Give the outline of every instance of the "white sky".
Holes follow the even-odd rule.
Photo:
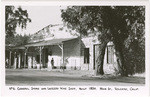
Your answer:
[[[17,28],[17,33],[20,34],[20,33],[22,34],[26,33],[24,34],[30,34],[28,33],[32,34],[40,30],[50,24],[62,24],[61,14],[61,10],[59,10],[63,8],[59,6],[21,6],[25,11],[26,9],[28,13],[30,18],[31,18],[32,22],[27,24],[27,28],[22,30],[23,29]]]

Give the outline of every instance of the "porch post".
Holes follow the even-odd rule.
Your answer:
[[[40,70],[42,68],[41,61],[42,49],[42,47],[40,47]]]
[[[15,51],[14,60],[14,69],[16,69],[17,62],[16,53]]]
[[[11,54],[12,52],[10,50],[9,61],[9,69],[11,66]]]
[[[26,68],[26,53],[25,51],[24,60],[24,68]]]
[[[64,45],[62,43],[62,62],[64,66]]]
[[[62,64],[63,68],[62,66],[64,72],[64,47],[63,42],[61,45],[57,45],[61,48],[62,56]]]
[[[19,52],[18,59],[18,66],[19,70],[21,66],[20,62],[21,64],[20,58],[21,54]]]
[[[27,49],[29,48],[25,48],[24,59],[24,68],[26,68],[26,57]]]

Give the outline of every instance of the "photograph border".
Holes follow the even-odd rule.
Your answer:
[[[135,96],[139,97],[143,96],[147,97],[150,96],[150,71],[149,73],[150,68],[149,63],[150,65],[150,50],[149,52],[150,46],[149,42],[150,40],[150,33],[149,29],[150,25],[150,16],[149,12],[150,12],[149,2],[147,1],[117,1],[119,2],[111,1],[85,1],[58,1],[36,2],[29,1],[27,2],[16,2],[12,1],[14,2],[2,2],[1,5],[1,24],[0,24],[2,29],[0,35],[1,43],[0,47],[1,55],[0,62],[1,60],[1,89],[2,97],[9,96],[7,97],[25,96],[23,97],[32,96],[50,96],[48,95],[55,96],[90,96],[88,97],[95,96],[100,96],[98,95],[104,96],[113,95],[114,97],[117,96],[131,96],[131,97]],[[66,90],[58,91],[19,91],[15,91],[9,90],[10,86],[6,86],[5,83],[5,42],[5,5],[11,5],[30,6],[57,6],[80,5],[98,5],[107,6],[111,5],[126,6],[136,6],[144,5],[146,6],[145,22],[145,38],[146,36],[145,47],[146,51],[145,52],[145,66],[146,70],[145,77],[145,86],[132,86],[132,87],[140,89],[137,91],[97,91],[99,90],[93,91],[88,91],[90,90],[82,91],[79,90],[75,91],[64,91]],[[129,86],[108,86],[112,88],[116,87],[129,88],[131,87]],[[74,87],[79,88],[80,86],[62,86],[65,87]],[[46,87],[47,86],[34,86],[35,87],[41,87],[39,88]],[[82,87],[86,87],[88,88],[90,86],[81,86]],[[13,86],[16,88],[18,88],[18,86]],[[30,88],[33,86],[31,86],[26,86]],[[55,86],[48,86],[50,87],[54,87]],[[98,88],[99,88],[99,86],[95,86]],[[57,86],[55,87],[60,87],[61,86]],[[107,86],[106,86],[107,88],[109,87]],[[23,87],[22,85],[21,87]]]

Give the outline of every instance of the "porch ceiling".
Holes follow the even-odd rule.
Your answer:
[[[55,39],[44,41],[39,42],[35,43],[33,43],[25,45],[25,47],[29,47],[42,46],[53,45],[57,45],[63,43],[63,42],[75,39],[78,39],[76,38],[58,38],[60,39]]]

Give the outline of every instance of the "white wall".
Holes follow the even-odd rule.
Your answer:
[[[94,60],[93,57],[94,59],[93,52],[93,48],[94,44],[99,44],[98,39],[97,41],[97,37],[91,37],[93,36],[89,37],[82,38],[82,43],[83,43],[81,47],[81,51],[82,53],[80,63],[81,61],[81,70],[93,70],[93,65],[94,67],[93,60]],[[89,52],[90,56],[89,64],[84,64],[84,48],[89,48]]]
[[[115,53],[115,48],[113,53],[115,54],[114,55],[113,58],[114,56],[113,62],[114,60],[113,64],[108,64],[107,61],[107,47],[105,50],[104,63],[104,73],[107,74],[114,74],[119,72],[118,69],[117,59]],[[112,44],[114,43],[110,42],[106,45],[108,46],[109,45],[114,45]]]
[[[64,58],[66,65],[67,69],[73,69],[77,68],[75,69],[80,69],[80,50],[79,39],[75,39],[71,40],[64,42]],[[62,54],[61,50],[58,45],[53,45],[55,46],[50,46],[49,49],[49,51],[52,51],[52,56],[50,57],[54,59],[54,66],[60,67],[61,65]]]
[[[81,65],[81,70],[93,70],[94,63],[93,60],[94,62],[94,57],[93,53],[95,53],[93,51],[94,47],[93,49],[94,44],[100,44],[97,38],[98,37],[86,37],[88,38],[83,38],[82,41],[83,43],[81,47],[81,53],[83,49],[84,51],[84,48],[89,48],[90,52],[89,51],[90,55],[90,63],[88,64],[84,64],[84,54],[85,53],[81,54],[81,61],[80,59]],[[119,72],[118,69],[119,71],[118,67],[119,68],[117,63],[117,59],[115,53],[115,49],[113,53],[114,53],[114,57],[113,55],[114,59],[113,58],[114,62],[113,64],[108,64],[107,61],[107,49],[105,50],[104,61],[104,72],[105,74],[109,74],[118,73]],[[110,42],[106,45],[114,45],[112,44],[114,43]]]

